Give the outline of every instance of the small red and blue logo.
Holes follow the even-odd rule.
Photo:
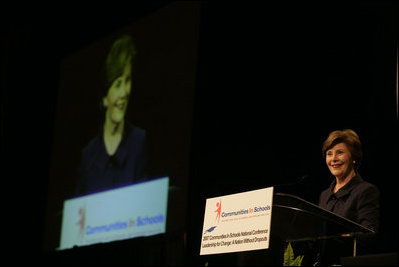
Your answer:
[[[83,205],[82,207],[80,207],[78,212],[80,217],[80,218],[76,224],[77,224],[79,228],[78,239],[80,241],[82,240],[85,234],[86,215],[86,209]]]
[[[213,212],[216,212],[216,221],[217,219],[219,224],[221,213],[221,199],[220,201],[216,203],[216,205],[217,209]]]
[[[216,220],[219,225],[219,223],[221,215],[222,206],[222,202],[221,200],[216,203],[216,205],[217,209],[214,211],[216,214],[215,222]],[[205,235],[205,233],[209,233],[213,231],[214,231],[217,226],[213,226],[211,227],[204,232]]]

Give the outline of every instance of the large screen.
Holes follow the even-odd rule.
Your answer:
[[[131,194],[145,185],[168,176],[167,200],[164,195],[145,191],[146,195],[151,197],[160,203],[167,203],[167,219],[165,231],[182,231],[185,226],[185,220],[191,137],[191,131],[196,80],[197,50],[199,18],[199,3],[191,2],[177,2],[165,5],[118,28],[63,56],[60,61],[58,90],[46,211],[44,238],[44,249],[49,252],[60,247],[62,222],[70,220],[64,208],[74,201],[133,187]],[[134,203],[127,201],[125,205],[143,206],[147,202],[144,197],[141,201],[135,198]],[[83,233],[92,233],[84,229]]]

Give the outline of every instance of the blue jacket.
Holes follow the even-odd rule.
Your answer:
[[[101,130],[98,135],[93,138],[86,147],[82,150],[78,181],[76,187],[76,195],[83,195],[135,183],[146,178],[147,156],[146,134],[145,130],[139,128],[129,123],[125,122],[125,127],[121,141],[114,155],[110,156],[106,151],[105,145],[103,139],[103,131]]]
[[[318,205],[327,210],[360,224],[377,232],[379,227],[379,202],[380,194],[378,188],[374,185],[365,181],[358,174],[351,179],[348,183],[334,194],[333,190],[336,183],[335,179],[328,188],[321,193]]]

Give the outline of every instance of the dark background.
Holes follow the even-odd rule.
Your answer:
[[[364,179],[377,185],[381,192],[381,252],[397,251],[397,213],[398,145],[397,110],[395,97],[395,71],[397,51],[397,3],[385,1],[296,3],[285,2],[281,4],[245,1],[226,3],[203,2],[201,12],[195,104],[194,109],[185,231],[158,237],[116,243],[109,247],[103,245],[74,250],[63,254],[43,254],[42,248],[47,187],[51,159],[52,131],[54,125],[60,61],[64,55],[168,4],[168,2],[154,2],[130,4],[128,8],[109,8],[103,11],[85,12],[69,7],[57,8],[63,13],[8,10],[8,16],[2,16],[1,69],[1,122],[3,201],[3,227],[6,259],[17,263],[66,263],[87,262],[108,263],[103,259],[110,259],[112,263],[179,264],[188,263],[204,265],[199,254],[205,198],[298,181],[305,174],[308,178],[295,187],[284,189],[313,202],[317,202],[319,192],[330,184],[331,179],[321,154],[321,144],[331,130],[350,128],[358,133],[363,144],[364,157],[360,172]]]

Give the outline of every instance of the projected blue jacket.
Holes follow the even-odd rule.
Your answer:
[[[146,179],[147,154],[146,141],[146,131],[126,122],[122,139],[114,155],[110,156],[106,151],[105,145],[103,139],[103,132],[101,131],[96,137],[92,139],[86,147],[82,150],[78,181],[76,187],[76,195],[83,195],[131,184]]]
[[[329,188],[323,191],[320,196],[319,206],[330,211],[374,230],[378,232],[379,224],[379,200],[380,194],[378,188],[374,185],[363,180],[359,175],[355,175],[347,184],[334,194],[333,191],[336,181],[334,179]]]

